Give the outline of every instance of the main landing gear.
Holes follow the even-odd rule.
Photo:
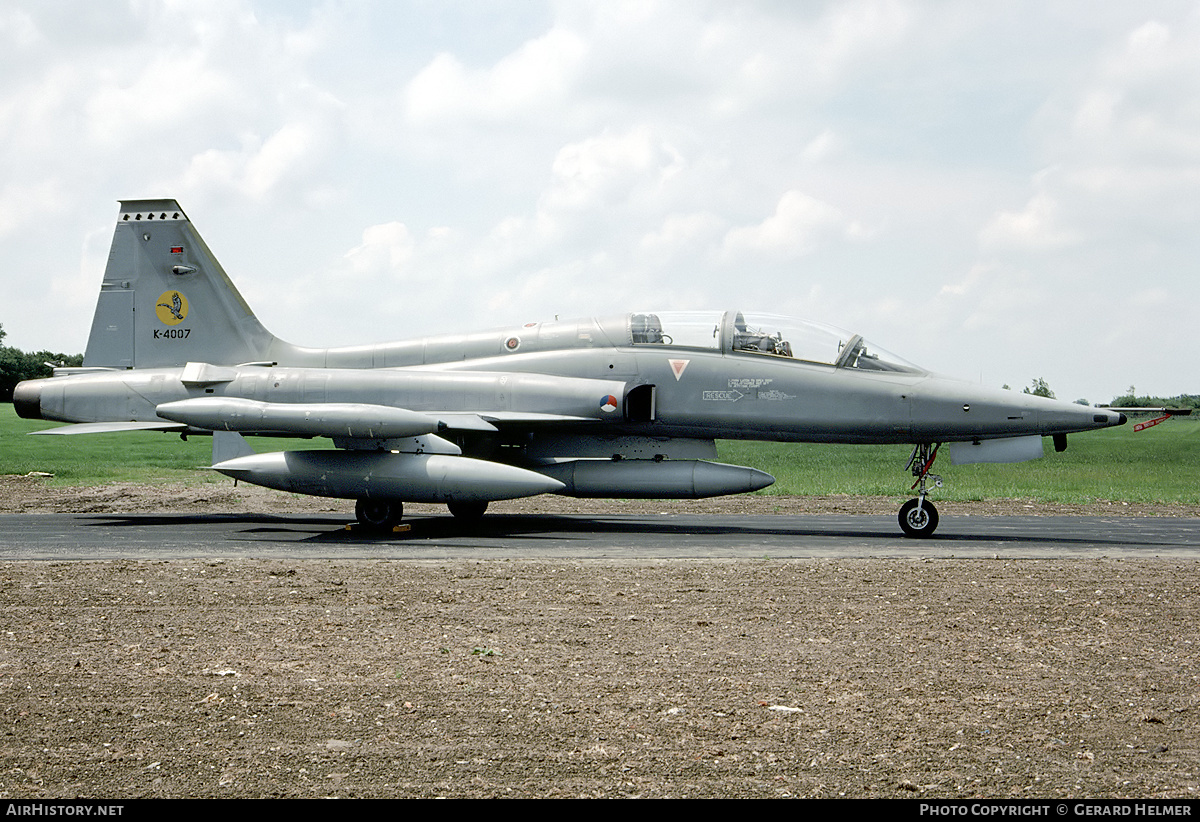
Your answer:
[[[488,506],[488,501],[449,501],[447,505],[449,512],[457,519],[461,521],[471,523],[478,522],[483,516]]]
[[[390,533],[400,524],[403,514],[403,503],[397,500],[358,499],[355,505],[355,516],[359,524],[364,530],[375,533]],[[447,503],[450,513],[461,522],[470,523],[478,522],[483,516],[488,506],[488,501],[452,501]]]
[[[927,498],[927,483],[932,482],[935,487],[942,487],[942,477],[929,473],[935,459],[940,444],[922,443],[914,448],[907,467],[917,479],[911,488],[918,489],[918,498],[907,501],[901,508],[899,514],[899,524],[905,535],[912,538],[926,538],[931,536],[936,529],[939,521],[938,513],[935,507]]]
[[[355,515],[358,522],[368,531],[379,533],[391,532],[401,521],[403,514],[403,506],[401,501],[369,499],[358,499],[355,506]]]

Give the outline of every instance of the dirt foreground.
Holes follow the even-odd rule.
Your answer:
[[[520,561],[213,561],[0,563],[0,798],[139,797],[866,797],[945,798],[1194,797],[1200,782],[1200,674],[1196,648],[1197,567],[1177,560],[882,560],[570,562]],[[341,511],[346,504],[230,487],[48,489],[34,479],[0,478],[0,511]],[[646,503],[642,512],[707,510],[787,513],[895,511],[895,500],[750,498],[712,503]],[[577,503],[553,498],[497,510],[629,510],[629,503]],[[1045,509],[1009,502],[942,507],[943,513],[1033,513]],[[1119,506],[1073,513],[1197,515],[1187,510],[1135,510]]]

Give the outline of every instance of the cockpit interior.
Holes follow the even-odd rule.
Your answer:
[[[711,349],[731,353],[787,358],[836,367],[873,371],[921,373],[925,370],[870,343],[861,336],[819,323],[767,314],[749,314],[739,311],[719,313],[710,312],[636,312],[628,316],[630,338],[633,345],[661,345],[677,347]]]

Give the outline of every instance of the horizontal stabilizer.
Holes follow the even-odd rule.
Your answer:
[[[64,366],[52,366],[52,375],[56,377],[69,376],[75,376],[85,374],[119,371],[120,369],[105,367]]]
[[[151,422],[103,422],[74,424],[29,433],[37,435],[70,435],[81,434],[114,433],[133,431],[182,431],[188,427],[184,424],[172,422],[159,421]]]

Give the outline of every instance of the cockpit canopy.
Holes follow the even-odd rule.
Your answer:
[[[864,340],[861,335],[851,334],[831,326],[777,315],[737,312],[719,314],[712,312],[682,312],[636,313],[629,315],[629,331],[633,345],[663,345],[709,349],[727,352],[787,358],[837,367],[875,371],[925,373],[923,369]]]

